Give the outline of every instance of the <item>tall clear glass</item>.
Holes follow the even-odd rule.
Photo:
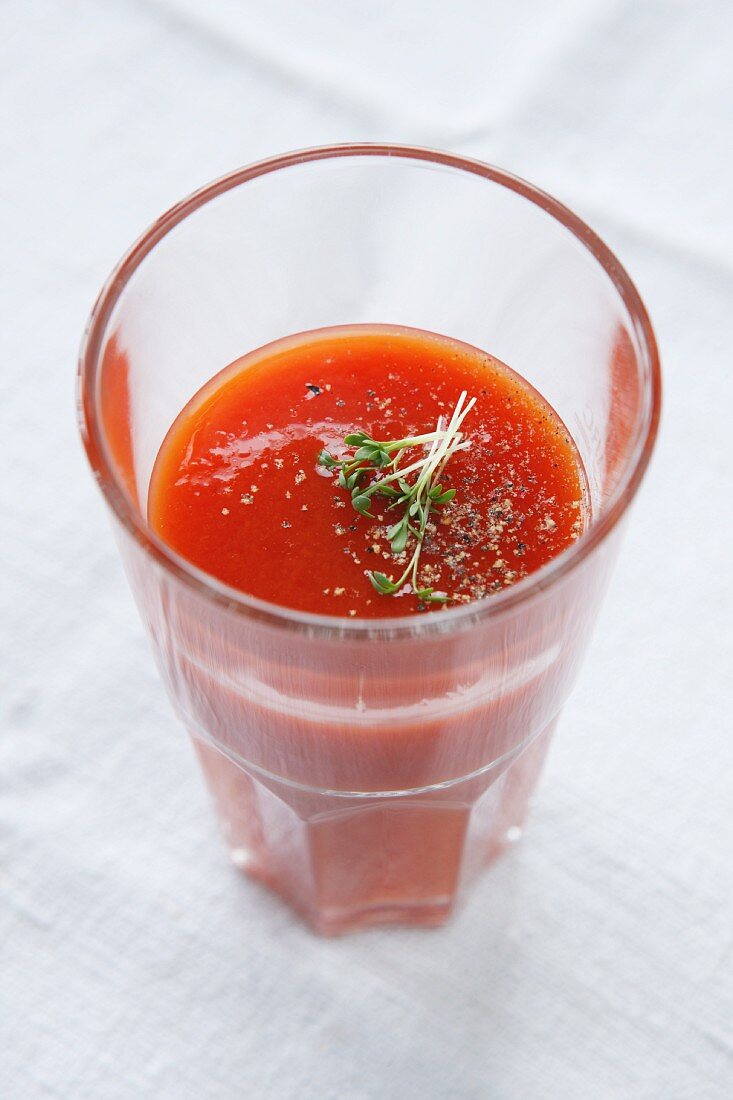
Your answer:
[[[660,410],[659,364],[653,333],[639,294],[612,253],[572,212],[525,182],[480,162],[419,148],[357,145],[304,150],[244,168],[198,191],[156,222],[115,269],[93,310],[81,352],[79,406],[86,452],[111,511],[129,579],[174,707],[193,738],[235,864],[277,891],[320,932],[333,933],[378,923],[437,924],[445,920],[465,888],[519,833],[558,715],[573,682],[609,575],[624,516],[650,457]],[[228,588],[175,554],[145,522],[148,484],[156,453],[171,422],[198,387],[233,359],[285,334],[353,323],[396,324],[435,331],[488,351],[517,370],[543,394],[570,428],[586,466],[592,504],[590,528],[572,547],[523,582],[482,601],[429,615],[363,622],[294,612]]]

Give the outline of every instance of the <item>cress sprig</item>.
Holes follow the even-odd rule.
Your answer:
[[[379,495],[390,499],[389,510],[404,506],[404,514],[386,531],[393,555],[398,556],[406,549],[410,535],[416,540],[413,553],[402,575],[395,581],[381,572],[369,571],[367,575],[376,591],[382,595],[396,595],[411,577],[411,590],[418,599],[444,603],[448,597],[430,587],[420,588],[418,578],[419,560],[431,510],[452,501],[456,493],[455,489],[444,490],[439,478],[447,463],[454,454],[470,447],[470,441],[465,439],[460,427],[475,403],[475,397],[466,402],[467,393],[463,390],[449,420],[441,415],[434,431],[397,440],[377,441],[361,430],[347,435],[343,442],[353,453],[338,460],[325,449],[318,454],[318,464],[338,474],[338,485],[350,492],[352,505],[359,514],[376,519],[369,510],[372,496]],[[405,451],[416,447],[427,448],[427,454],[406,466],[400,466]]]

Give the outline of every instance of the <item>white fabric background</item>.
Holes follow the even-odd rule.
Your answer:
[[[515,0],[511,3],[326,0],[17,0],[0,9],[2,289],[2,654],[0,966],[0,1096],[5,1100],[213,1100],[248,1097],[270,1100],[566,1100],[712,1100],[733,1095],[733,684],[732,477],[733,219],[730,188],[733,97],[733,10],[729,0]],[[239,877],[227,862],[192,755],[163,696],[77,436],[72,403],[75,355],[87,312],[103,279],[126,246],[158,213],[192,188],[235,166],[284,149],[349,138],[424,143],[473,154],[524,174],[576,208],[611,244],[636,278],[658,329],[666,376],[666,405],[657,455],[633,514],[624,550],[580,683],[565,712],[528,836],[478,887],[451,927],[436,932],[378,931],[333,941],[315,939],[272,897]]]

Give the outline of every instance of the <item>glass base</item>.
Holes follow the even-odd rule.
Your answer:
[[[336,936],[377,926],[439,927],[447,922],[454,910],[454,899],[448,896],[424,900],[419,903],[405,901],[400,904],[375,901],[362,907],[349,906],[345,908],[325,907],[318,909],[304,907],[301,899],[287,893],[281,880],[276,879],[263,867],[257,865],[253,860],[250,853],[245,853],[240,849],[233,849],[230,854],[233,864],[249,878],[277,895],[303,918],[313,931],[324,936]]]
[[[328,792],[297,790],[273,779],[250,774],[209,744],[195,739],[194,744],[217,807],[234,865],[281,897],[319,934],[334,935],[379,925],[440,926],[448,920],[471,882],[521,836],[528,806],[551,737],[553,722],[508,764],[445,789],[397,796],[341,797]]]

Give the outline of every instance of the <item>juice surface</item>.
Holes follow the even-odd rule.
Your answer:
[[[521,377],[484,352],[433,333],[387,326],[356,326],[321,330],[279,340],[232,363],[202,388],[176,418],[161,447],[149,486],[149,523],[176,552],[226,584],[267,601],[302,611],[353,618],[389,617],[431,612],[487,596],[519,581],[562,551],[581,533],[587,511],[583,466],[565,426],[546,402]],[[354,511],[349,494],[317,460],[323,447],[338,458],[345,453],[344,436],[361,429],[377,440],[397,439],[433,431],[440,416],[449,416],[463,390],[477,401],[462,426],[471,448],[453,455],[440,478],[443,488],[456,488],[455,499],[432,512],[420,558],[419,582],[447,595],[445,603],[420,601],[407,585],[396,595],[379,595],[368,578],[370,569],[398,578],[412,549],[395,559],[386,532],[399,515],[386,498],[372,497],[373,520]],[[405,460],[420,457],[419,448],[409,451]]]

